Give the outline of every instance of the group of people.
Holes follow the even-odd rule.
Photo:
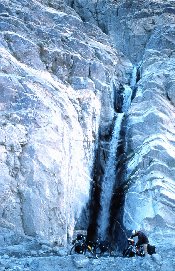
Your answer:
[[[132,233],[131,238],[136,237],[138,237],[138,242],[137,240],[136,246],[140,246],[143,245],[144,252],[145,256],[148,255],[148,247],[149,241],[147,236],[141,231],[133,230]]]

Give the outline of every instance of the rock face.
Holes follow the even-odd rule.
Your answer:
[[[122,225],[123,230],[144,229],[148,232],[150,240],[164,250],[167,245],[174,246],[172,236],[175,225],[174,200],[174,175],[175,171],[174,158],[175,111],[174,42],[174,1],[100,1],[82,0],[48,1],[0,0],[0,50],[1,54],[0,69],[0,148],[1,180],[0,191],[1,213],[0,219],[1,245],[19,243],[23,237],[29,236],[56,241],[60,245],[65,245],[72,237],[77,221],[81,224],[82,209],[91,201],[91,193],[92,183],[97,182],[105,168],[111,140],[111,133],[116,115],[124,112],[125,116],[117,153],[117,174],[113,208],[117,210],[112,218]],[[133,90],[131,106],[127,99],[126,90]],[[111,231],[114,237],[119,228],[111,223]],[[117,202],[121,187],[124,197]],[[87,221],[83,221],[87,227]]]
[[[0,226],[2,238],[1,245],[17,242],[21,236],[33,236],[43,237],[50,240],[57,240],[59,244],[65,244],[72,236],[75,225],[82,211],[89,199],[95,145],[98,140],[99,126],[103,134],[105,129],[110,126],[114,115],[114,89],[122,82],[127,82],[132,65],[110,45],[108,38],[98,27],[83,22],[74,10],[65,5],[60,1],[13,1],[0,1],[0,15],[1,19],[0,28],[0,50],[1,54],[0,71],[0,87],[1,91],[0,102],[0,142],[1,182],[0,191],[1,209]]]
[[[128,136],[128,149],[130,156],[128,163],[128,179],[130,183],[130,188],[126,198],[125,213],[124,219],[127,226],[136,227],[141,226],[146,229],[155,234],[155,227],[157,232],[162,232],[162,235],[170,230],[174,228],[175,215],[173,210],[174,202],[174,182],[173,178],[174,174],[174,142],[175,127],[174,116],[175,112],[174,107],[173,94],[170,98],[169,89],[173,87],[174,83],[172,79],[174,76],[173,68],[174,56],[169,57],[169,53],[161,49],[156,49],[149,43],[145,51],[143,58],[143,63],[141,66],[141,79],[138,84],[137,94],[133,101],[128,117],[128,126],[127,130]],[[162,56],[157,58],[158,54]],[[153,35],[152,40],[156,37]],[[151,64],[153,60],[154,65]]]

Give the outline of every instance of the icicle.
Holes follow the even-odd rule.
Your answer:
[[[132,94],[133,91],[130,86],[126,85],[124,85],[123,99],[122,112],[124,112],[128,111],[129,107],[130,107]]]
[[[121,125],[124,114],[125,113],[121,113],[117,115],[117,117],[110,146],[110,154],[108,159],[104,176],[102,184],[101,205],[101,210],[99,219],[98,223],[99,227],[99,237],[105,239],[106,237],[106,232],[109,222],[109,212],[111,197],[112,197],[113,187],[115,183],[116,175],[116,155],[119,137],[120,135]]]
[[[133,69],[131,78],[130,82],[130,86],[133,90],[135,86],[137,81],[137,66],[134,66]]]
[[[132,97],[133,91],[135,88],[137,81],[137,66],[134,66],[133,69],[131,78],[130,83],[130,85],[124,85],[123,99],[122,112],[124,112],[128,111],[129,108],[131,103],[131,99]]]

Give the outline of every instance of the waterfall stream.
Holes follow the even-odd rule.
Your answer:
[[[113,187],[115,183],[116,175],[116,154],[121,127],[122,120],[124,115],[124,113],[118,113],[117,116],[115,124],[111,141],[109,151],[110,149],[110,152],[106,166],[105,173],[103,179],[102,184],[101,201],[100,199],[101,207],[100,214],[98,224],[99,225],[98,234],[100,238],[105,239],[107,234],[107,230],[109,222],[110,203],[113,190]]]
[[[133,90],[137,82],[137,73],[138,69],[136,65],[135,67],[134,65],[131,78],[130,83],[131,90],[132,88]]]
[[[126,155],[125,150],[127,145],[125,137],[125,128],[121,126],[125,124],[125,117],[130,107],[133,97],[133,93],[137,89],[136,85],[138,80],[138,71],[136,66],[134,66],[130,79],[130,83],[123,85],[118,89],[114,88],[114,110],[116,110],[115,121],[113,130],[110,142],[107,140],[102,143],[109,144],[106,150],[109,154],[104,156],[104,150],[100,148],[97,153],[94,175],[94,184],[92,192],[91,213],[88,230],[89,238],[97,237],[104,240],[110,238],[117,240],[116,235],[120,236],[123,230],[121,225],[122,223],[122,208],[124,200],[124,193],[122,185],[126,168]]]
[[[131,103],[132,93],[133,92],[130,86],[128,85],[124,85],[123,99],[122,112],[127,112],[129,108]]]

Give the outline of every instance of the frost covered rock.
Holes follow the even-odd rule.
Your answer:
[[[78,269],[81,268],[86,268],[89,263],[89,259],[87,258],[83,255],[78,255],[74,257],[73,258],[73,262],[77,269],[78,267]]]

